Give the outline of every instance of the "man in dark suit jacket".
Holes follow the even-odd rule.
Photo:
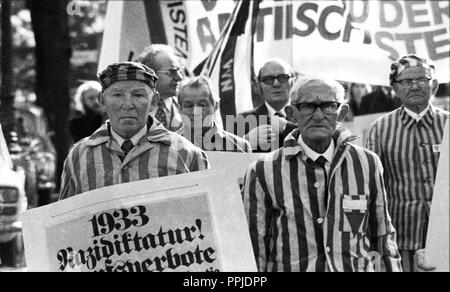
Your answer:
[[[254,152],[269,152],[274,150],[283,146],[283,141],[290,132],[296,128],[296,124],[286,121],[286,115],[285,108],[289,101],[289,93],[295,79],[295,72],[291,66],[282,60],[275,59],[267,62],[261,67],[258,76],[258,90],[264,102],[260,105],[252,110],[244,112],[237,116],[235,126],[235,133],[240,136],[245,133],[245,138],[249,141]]]
[[[360,106],[360,115],[372,114],[374,113],[389,112],[401,106],[401,100],[393,94],[391,87],[382,87],[380,86],[370,93],[362,97],[362,100]]]

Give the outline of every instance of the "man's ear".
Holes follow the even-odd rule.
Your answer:
[[[437,79],[433,79],[432,82],[432,86],[431,90],[432,90],[431,94],[433,97],[436,93],[438,89],[439,85],[439,83]]]
[[[151,107],[152,109],[157,106],[160,100],[160,95],[158,91],[154,90],[154,92],[151,102]]]
[[[287,121],[297,124],[296,114],[298,110],[297,109],[297,108],[291,105],[287,105],[285,108],[286,118]]]
[[[344,118],[348,112],[349,111],[349,107],[348,104],[342,104],[340,107],[337,120],[339,121],[337,122],[341,122]]]
[[[105,93],[102,91],[98,93],[97,98],[99,104],[102,111],[105,112],[105,106],[106,108],[105,101]]]

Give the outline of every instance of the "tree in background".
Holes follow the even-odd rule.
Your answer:
[[[71,139],[68,130],[68,118],[70,110],[70,104],[69,83],[71,71],[70,60],[72,50],[70,44],[68,19],[67,10],[68,0],[27,0],[26,2],[31,14],[31,18],[35,39],[36,76],[35,89],[37,100],[37,105],[43,108],[53,134],[51,138],[55,146],[57,153],[57,163],[56,168],[57,186],[59,186],[59,180],[64,160],[68,153],[71,143]]]

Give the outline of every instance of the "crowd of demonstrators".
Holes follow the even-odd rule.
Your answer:
[[[74,97],[74,106],[75,114],[69,121],[69,129],[74,143],[75,143],[84,138],[90,136],[93,132],[99,128],[104,121],[104,114],[101,110],[98,100],[98,95],[101,90],[101,85],[96,81],[86,81],[78,87]]]
[[[260,271],[369,271],[373,269],[370,252],[377,251],[383,260],[387,271],[413,271],[413,254],[424,246],[439,150],[444,125],[449,113],[435,108],[429,103],[437,89],[434,67],[429,61],[413,55],[404,56],[392,64],[390,77],[391,87],[377,87],[371,92],[368,85],[354,83],[348,89],[349,99],[345,100],[345,89],[337,81],[305,76],[299,78],[291,66],[283,60],[271,59],[262,66],[258,74],[258,93],[264,102],[252,110],[239,114],[233,121],[235,133],[226,132],[215,122],[220,102],[209,79],[203,76],[186,78],[179,58],[169,46],[156,44],[146,48],[137,61],[112,64],[99,75],[101,86],[97,93],[100,111],[105,113],[107,120],[93,133],[74,146],[65,162],[62,178],[61,199],[105,186],[144,179],[208,169],[209,163],[204,151],[269,152],[250,165],[245,175],[242,194],[257,265]],[[339,124],[345,118],[379,112],[391,112],[372,123],[366,136],[365,148],[353,144],[355,137]]]
[[[250,142],[253,152],[269,152],[280,147],[288,134],[295,129],[295,124],[287,121],[285,109],[289,101],[289,92],[294,82],[296,74],[292,67],[283,60],[275,59],[266,62],[259,71],[258,76],[258,86],[259,94],[263,100],[262,104],[251,110],[238,115],[234,128],[237,135],[245,134],[246,139]]]
[[[242,152],[244,153],[251,152],[251,148],[249,142],[243,138],[239,137],[220,128],[216,124],[214,120],[216,113],[219,109],[220,99],[214,92],[212,84],[210,80],[203,76],[199,76],[186,80],[180,87],[178,96],[178,100],[180,104],[182,116],[186,119],[183,121],[184,127],[183,135],[191,141],[196,146],[208,151],[223,151]]]
[[[88,191],[111,185],[151,178],[192,172],[209,168],[209,164],[205,154],[183,137],[166,129],[161,123],[149,115],[155,96],[156,82],[158,78],[153,70],[139,63],[128,62],[111,64],[100,74],[99,78],[102,85],[102,90],[99,95],[99,102],[101,109],[105,112],[108,119],[99,129],[73,147],[65,161],[61,182],[60,200]]]
[[[402,101],[402,107],[376,120],[369,128],[366,136],[365,147],[375,152],[380,158],[385,169],[385,181],[387,189],[389,202],[389,211],[398,234],[397,242],[402,255],[404,271],[414,271],[414,252],[425,247],[426,236],[437,166],[440,152],[439,147],[441,143],[445,122],[449,117],[449,113],[439,109],[430,104],[430,98],[437,92],[438,82],[435,76],[435,67],[427,60],[414,55],[407,55],[395,61],[391,67],[390,82],[395,94]]]

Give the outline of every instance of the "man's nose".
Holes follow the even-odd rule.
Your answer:
[[[273,87],[280,87],[281,85],[278,79],[276,77],[274,80]]]
[[[125,95],[122,101],[122,107],[128,109],[133,108],[134,106],[133,104],[131,95]]]
[[[317,120],[320,120],[324,118],[324,115],[322,110],[321,107],[316,107],[313,113],[313,118]]]
[[[173,76],[174,80],[179,81],[181,81],[183,78],[183,74],[182,70],[177,70],[175,74]]]

